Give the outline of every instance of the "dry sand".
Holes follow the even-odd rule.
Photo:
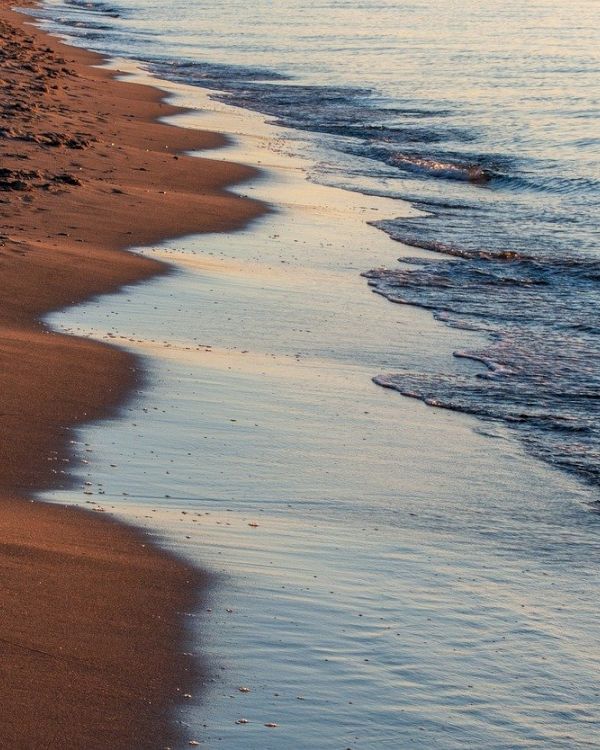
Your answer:
[[[135,386],[138,376],[135,359],[121,350],[51,332],[38,320],[42,314],[167,270],[161,263],[126,252],[126,247],[147,245],[169,236],[239,228],[266,209],[263,205],[227,193],[226,187],[254,176],[251,168],[179,155],[184,151],[216,147],[225,140],[217,134],[182,129],[156,122],[156,118],[178,112],[153,88],[115,81],[111,72],[93,66],[103,62],[97,55],[67,47],[37,30],[0,0],[0,271],[3,291],[0,300],[0,579],[2,616],[0,620],[0,748],[162,748],[178,735],[171,708],[194,681],[193,668],[182,655],[185,633],[181,612],[193,607],[202,589],[203,577],[151,546],[140,533],[95,514],[32,502],[31,493],[68,484],[70,428],[114,412]]]

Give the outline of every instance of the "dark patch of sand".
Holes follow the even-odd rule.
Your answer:
[[[100,515],[31,501],[32,492],[67,484],[72,426],[105,416],[118,408],[138,381],[137,362],[122,350],[51,332],[39,321],[42,314],[165,271],[164,265],[126,251],[126,247],[148,245],[170,236],[239,228],[266,209],[263,205],[229,194],[226,187],[254,176],[248,167],[183,156],[182,151],[216,147],[224,142],[221,135],[177,128],[156,122],[157,118],[177,112],[156,89],[117,81],[109,71],[92,67],[102,61],[94,54],[66,46],[29,25],[25,16],[12,12],[7,0],[0,0],[0,297],[0,696],[2,708],[1,748],[162,748],[179,735],[172,708],[200,677],[183,654],[185,634],[183,612],[193,609],[206,579],[157,549],[141,534]]]

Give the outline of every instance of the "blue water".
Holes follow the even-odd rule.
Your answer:
[[[173,274],[52,316],[51,325],[127,347],[143,359],[147,380],[116,422],[91,425],[75,437],[68,492],[52,493],[54,502],[85,504],[148,528],[162,543],[218,577],[207,612],[189,613],[191,649],[211,664],[210,682],[197,688],[181,713],[186,738],[207,747],[238,750],[598,748],[597,255],[592,238],[596,170],[592,4],[48,2],[48,19],[70,38],[117,56],[130,56],[160,74],[164,85],[192,109],[183,122],[240,135],[216,157],[269,164],[269,176],[240,188],[277,209],[240,233],[192,236],[150,251],[174,264]],[[265,127],[262,116],[209,103],[219,114],[196,111],[207,104],[206,90],[164,84],[165,77],[210,88],[211,96],[262,112],[289,128]],[[526,454],[504,425],[514,427],[531,452],[577,476],[560,472]],[[498,426],[401,397],[390,387],[434,406],[470,412]]]
[[[400,266],[364,270],[371,286],[394,302],[425,307],[449,325],[484,331],[490,340],[485,350],[455,353],[481,362],[486,371],[459,377],[448,371],[373,373],[377,382],[435,406],[464,411],[511,425],[535,454],[596,484],[600,481],[600,369],[599,308],[600,254],[597,237],[597,209],[600,197],[600,44],[596,0],[518,2],[461,0],[457,3],[323,0],[317,3],[228,0],[224,2],[119,0],[113,3],[78,0],[48,0],[48,13],[57,26],[96,50],[141,60],[163,77],[210,88],[218,98],[265,114],[306,134],[317,160],[311,178],[357,191],[407,199],[424,212],[418,219],[385,219],[377,225],[399,242],[433,251],[410,265],[404,254]]]

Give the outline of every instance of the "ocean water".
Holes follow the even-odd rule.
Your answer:
[[[236,191],[266,200],[276,209],[240,233],[191,237],[140,250],[172,262],[173,274],[50,316],[53,327],[122,345],[138,356],[146,378],[119,418],[74,433],[75,460],[65,476],[66,489],[46,497],[117,515],[145,528],[160,543],[214,573],[205,610],[188,613],[191,650],[208,665],[208,679],[185,701],[179,717],[186,737],[214,750],[307,750],[596,748],[599,734],[598,503],[590,451],[594,450],[593,350],[569,335],[569,363],[556,364],[551,393],[533,362],[559,362],[555,337],[543,333],[554,304],[555,330],[593,307],[591,217],[592,192],[574,191],[560,216],[570,217],[573,242],[563,259],[590,257],[571,277],[556,270],[550,284],[510,284],[508,277],[537,268],[552,277],[540,229],[525,217],[544,205],[546,219],[563,204],[552,192],[517,184],[518,169],[534,171],[575,91],[590,104],[592,85],[572,74],[560,106],[540,88],[538,104],[525,107],[527,80],[558,51],[592,73],[591,4],[567,12],[557,5],[452,4],[452,12],[419,2],[396,8],[391,3],[243,4],[48,3],[45,22],[71,39],[117,56],[113,66],[161,86],[190,111],[177,122],[230,134],[232,145],[209,156],[264,165],[265,175]],[[552,158],[570,178],[594,173],[589,122],[572,111],[582,149],[562,142]],[[558,406],[589,422],[588,432],[563,431],[559,455],[555,426],[515,420],[510,410],[536,414]],[[518,256],[493,239],[510,220],[513,238],[528,236]],[[485,274],[508,279],[493,285]]]
[[[423,0],[407,3],[387,0],[255,3],[122,0],[112,3],[77,0],[48,0],[46,7],[56,26],[87,45],[112,55],[131,56],[162,77],[211,89],[218,99],[255,110],[297,131],[296,150],[312,155],[311,179],[365,193],[409,200],[421,213],[407,218],[387,217],[375,224],[403,244],[432,251],[414,262],[404,253],[399,266],[382,257],[380,267],[362,269],[372,289],[395,303],[423,306],[448,325],[483,331],[488,342],[482,348],[454,352],[481,363],[480,371],[457,375],[450,364],[432,372],[374,372],[375,382],[435,406],[463,411],[510,425],[536,455],[596,485],[600,479],[600,382],[598,206],[600,202],[600,44],[596,0],[579,0],[568,4],[555,0],[439,3]]]
[[[506,429],[483,429],[473,417],[435,409],[372,384],[372,369],[439,368],[455,348],[476,347],[481,333],[442,327],[426,310],[404,307],[393,318],[388,301],[365,292],[360,266],[390,252],[393,242],[367,222],[390,211],[390,201],[307,184],[304,165],[286,155],[278,129],[265,128],[257,117],[225,111],[190,113],[181,122],[235,134],[240,146],[222,151],[221,157],[268,164],[268,176],[242,189],[273,204],[277,211],[239,233],[189,237],[144,250],[174,264],[173,274],[50,316],[53,327],[127,347],[140,358],[146,381],[117,420],[95,424],[75,434],[69,488],[46,498],[109,513],[147,529],[156,541],[211,572],[213,584],[203,611],[186,613],[191,641],[184,648],[202,659],[209,672],[179,713],[184,737],[212,750],[359,750],[478,747],[495,749],[597,747],[600,718],[597,681],[600,637],[597,621],[599,543],[595,490],[529,456]],[[181,105],[209,107],[193,90],[173,88]],[[476,370],[475,363],[456,359],[455,368]]]

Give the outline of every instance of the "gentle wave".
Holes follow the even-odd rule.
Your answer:
[[[228,33],[186,36],[186,28],[178,27],[173,50],[168,32],[157,34],[157,24],[128,24],[127,34],[118,15],[128,19],[136,4],[67,0],[59,6],[65,22],[90,23],[76,31],[106,53],[136,57],[161,77],[207,88],[219,100],[263,113],[277,123],[312,134],[311,142],[323,156],[310,178],[360,192],[408,199],[423,213],[410,219],[390,217],[373,224],[401,243],[435,253],[430,260],[413,259],[411,268],[377,269],[366,273],[373,290],[393,301],[424,307],[449,326],[480,331],[491,339],[493,349],[468,354],[486,367],[485,375],[450,392],[442,372],[437,379],[439,390],[422,374],[427,401],[512,422],[513,387],[538,416],[528,420],[528,442],[538,429],[536,453],[552,461],[571,454],[578,456],[569,466],[587,477],[600,437],[592,429],[585,444],[553,443],[542,414],[560,414],[563,402],[574,407],[568,424],[584,423],[588,412],[600,423],[600,411],[593,397],[571,402],[569,397],[596,383],[599,359],[600,281],[597,217],[600,189],[592,85],[598,70],[577,30],[561,19],[570,44],[549,50],[545,37],[528,37],[526,48],[500,62],[472,37],[473,55],[466,66],[444,58],[445,52],[432,42],[409,53],[394,47],[403,60],[403,68],[381,65],[382,57],[369,58],[378,73],[373,77],[365,66],[362,78],[355,77],[352,55],[330,75],[329,64],[349,54],[353,44],[326,55],[302,32],[293,45],[274,46],[259,23],[256,39]],[[546,389],[543,374],[559,372],[559,390]],[[103,36],[97,26],[99,14],[105,27],[115,17],[114,28]],[[536,92],[531,91],[531,61],[536,63]],[[477,85],[465,86],[464,76],[472,73]],[[368,44],[359,53],[368,56]]]
[[[397,154],[392,156],[390,162],[402,168],[421,172],[435,177],[456,180],[463,180],[475,183],[488,183],[494,176],[492,172],[476,164],[458,164],[402,154]]]
[[[107,3],[87,0],[64,0],[66,6],[70,6],[74,8],[82,10],[88,13],[93,13],[102,14],[115,19],[120,18],[122,14],[121,9]]]
[[[440,320],[454,327],[481,331],[492,338],[493,344],[479,350],[458,350],[454,356],[480,362],[486,368],[482,373],[458,376],[446,373],[398,373],[376,378],[378,384],[398,390],[405,395],[421,399],[428,404],[501,421],[518,431],[525,443],[536,455],[552,464],[574,472],[594,484],[600,483],[600,337],[597,283],[600,277],[600,260],[573,257],[542,261],[529,257],[507,257],[465,253],[462,257],[451,252],[456,259],[442,260],[406,257],[406,268],[373,270],[364,274],[375,291],[396,303],[415,305],[433,311]]]

